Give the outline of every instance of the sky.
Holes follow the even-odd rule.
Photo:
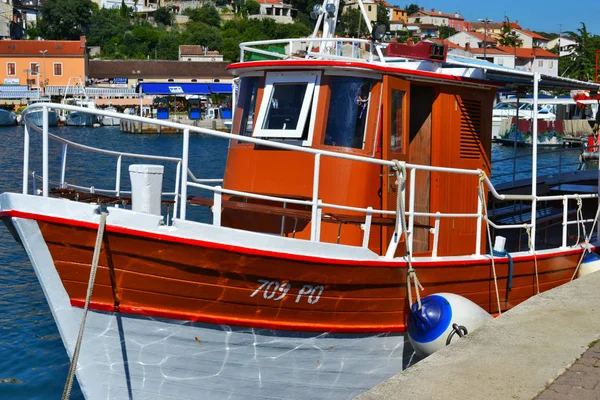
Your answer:
[[[562,23],[562,31],[575,31],[581,27],[581,22],[585,23],[589,33],[600,35],[600,0],[581,0],[577,1],[553,0],[471,0],[416,0],[403,2],[399,0],[388,1],[401,7],[414,3],[430,11],[433,7],[437,11],[441,9],[443,13],[453,13],[458,11],[469,21],[486,18],[498,22],[503,21],[506,14],[513,22],[518,21],[522,28],[538,31],[559,33]]]

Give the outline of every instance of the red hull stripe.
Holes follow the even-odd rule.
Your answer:
[[[362,62],[319,60],[315,61],[305,60],[287,60],[269,61],[262,61],[242,62],[231,64],[226,69],[233,70],[248,68],[289,67],[338,67],[355,68],[375,71],[392,74],[401,74],[401,75],[422,77],[453,82],[459,82],[470,83],[492,87],[502,87],[505,85],[487,81],[464,77],[448,75],[431,72],[399,68],[391,64],[387,66]]]
[[[352,266],[404,268],[408,265],[403,261],[359,260],[350,260],[294,254],[244,247],[200,240],[144,231],[116,226],[107,225],[106,230],[110,232],[169,242],[222,250],[241,254],[321,264]],[[99,225],[96,223],[13,210],[0,211],[0,217],[14,217],[97,230]],[[413,261],[413,265],[423,268],[429,267],[434,268],[450,266],[485,266],[491,264],[491,259],[470,259],[434,261]],[[534,255],[518,256],[513,257],[513,262],[522,262],[552,258],[560,256],[567,256],[581,253],[584,249],[574,249],[572,250]],[[508,258],[496,258],[495,262],[507,262]]]
[[[315,324],[288,324],[266,321],[259,321],[228,317],[218,317],[144,308],[119,305],[118,310],[111,304],[95,302],[90,302],[89,309],[108,312],[114,312],[160,318],[170,319],[180,321],[187,321],[220,325],[227,325],[249,327],[274,330],[297,331],[324,332],[349,333],[371,333],[406,332],[405,325],[385,326],[374,327],[373,325],[367,326],[342,326]],[[71,305],[75,307],[83,308],[85,304],[85,300],[75,299],[70,299]]]

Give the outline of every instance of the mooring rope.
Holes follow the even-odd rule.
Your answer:
[[[88,309],[91,298],[100,255],[103,237],[106,223],[107,213],[101,210],[100,217],[100,221],[97,233],[89,279],[85,303],[82,319],[78,335],[67,378],[61,400],[69,400],[75,375],[86,321]]]
[[[534,258],[534,266],[536,282],[536,286],[537,294],[540,294],[539,277],[538,271],[537,256],[535,250],[533,246],[533,242],[531,234],[531,226],[528,224],[526,224],[525,227],[528,238],[528,246],[531,251],[532,249],[532,253]]]
[[[483,216],[486,222],[486,235],[488,239],[489,248],[493,250],[493,246],[491,236],[491,232],[490,223],[487,212],[487,208],[486,199],[484,193],[483,184],[485,180],[486,176],[484,172],[480,170],[479,179],[479,197],[482,205],[483,211]],[[497,277],[495,265],[495,260],[494,255],[492,251],[491,258],[492,270],[493,274],[496,297],[498,310],[499,315],[502,315],[500,297],[499,293]]]
[[[405,252],[408,264],[407,277],[407,289],[409,304],[412,308],[412,287],[413,283],[417,299],[418,309],[420,310],[422,306],[419,289],[423,290],[415,270],[412,265],[412,254],[407,234],[406,217],[404,207],[404,201],[402,192],[402,188],[406,181],[406,164],[397,160],[392,160],[395,164],[394,168],[396,176],[397,193],[396,210],[396,221],[394,235],[395,240],[398,241],[398,230],[401,224],[401,227],[405,242]]]
[[[584,245],[583,243],[584,250],[581,255],[575,270],[571,278],[571,281],[575,279],[584,257],[586,253],[590,251],[590,247],[591,247],[589,242],[593,233],[599,218],[600,214],[600,205],[599,205],[596,212],[595,216],[589,235],[586,235]],[[578,245],[579,238],[577,243]]]

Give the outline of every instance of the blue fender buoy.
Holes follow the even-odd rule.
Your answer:
[[[423,357],[427,356],[444,347],[457,337],[461,337],[465,334],[472,331],[493,318],[489,313],[473,302],[461,296],[450,293],[438,293],[424,297],[421,301],[422,306],[420,310],[417,303],[412,305],[408,319],[408,337],[416,353]]]
[[[577,276],[580,277],[600,270],[600,257],[597,253],[593,252],[586,252],[586,253],[579,268]]]

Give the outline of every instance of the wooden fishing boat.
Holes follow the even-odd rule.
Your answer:
[[[27,252],[45,293],[86,398],[328,398],[352,398],[416,361],[405,331],[411,304],[421,296],[447,291],[465,297],[495,316],[538,293],[571,281],[586,251],[594,250],[591,233],[598,204],[597,193],[537,195],[535,144],[529,193],[498,193],[490,181],[491,113],[496,89],[519,84],[533,86],[535,107],[538,88],[598,88],[595,84],[542,76],[447,56],[444,47],[426,41],[414,46],[381,42],[375,29],[373,40],[333,38],[338,3],[326,3],[314,9],[324,36],[282,41],[287,54],[263,49],[272,42],[242,43],[242,61],[248,53],[260,54],[264,60],[239,62],[228,67],[236,78],[232,134],[169,122],[57,104],[31,105],[46,117],[49,110],[84,111],[92,114],[182,129],[181,157],[156,156],[90,148],[62,139],[32,124],[25,130],[23,192],[0,194],[0,217]],[[68,182],[68,147],[116,157],[115,187],[110,189]],[[191,131],[230,141],[223,179],[198,179],[189,168]],[[42,172],[31,194],[30,134],[42,134]],[[121,186],[122,161],[127,158],[149,160],[152,165],[130,165],[131,192]],[[175,163],[174,191],[162,190],[163,167]],[[49,157],[48,141],[61,142],[64,151],[58,165]],[[211,207],[210,221],[195,220],[189,211],[192,206]],[[490,253],[497,236],[507,236],[505,252]],[[588,228],[580,238],[572,235],[581,227]]]

